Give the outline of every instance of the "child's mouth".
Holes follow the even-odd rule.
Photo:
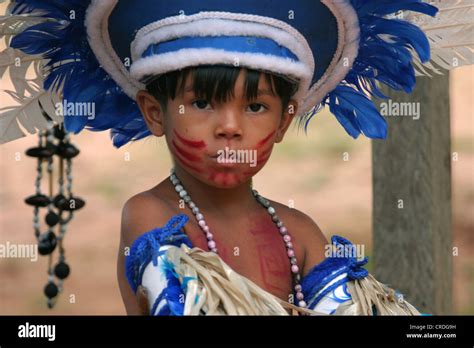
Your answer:
[[[223,155],[221,159],[221,156],[218,154],[211,156],[208,157],[210,158],[212,163],[217,167],[224,168],[233,168],[239,165],[240,164],[236,161],[232,161],[232,160],[227,158],[224,156]]]

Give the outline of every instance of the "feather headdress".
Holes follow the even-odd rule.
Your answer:
[[[415,84],[415,65],[421,73],[423,68],[414,58],[426,64],[430,59],[429,39],[434,49],[434,63],[447,68],[445,49],[452,49],[456,27],[432,29],[433,24],[426,19],[437,14],[437,8],[420,0],[305,0],[290,5],[282,0],[273,1],[267,0],[258,3],[248,0],[232,3],[210,0],[195,2],[181,0],[172,2],[117,0],[13,0],[8,8],[8,13],[0,19],[0,36],[4,37],[7,47],[0,55],[0,76],[9,71],[15,91],[6,91],[19,105],[0,109],[0,143],[11,141],[46,127],[48,117],[57,122],[64,122],[66,129],[77,134],[84,129],[95,131],[110,130],[114,146],[118,147],[150,135],[135,100],[136,91],[144,88],[147,77],[201,64],[231,64],[237,56],[240,66],[278,73],[300,81],[295,97],[299,104],[297,119],[306,129],[310,120],[326,104],[349,135],[356,138],[362,133],[369,138],[386,138],[388,125],[370,100],[370,96],[383,97],[378,85],[384,84],[394,89],[411,92]],[[95,117],[58,113],[57,103],[95,103]],[[453,4],[460,10],[442,8],[439,22],[449,24],[454,16],[450,11],[460,11],[467,18],[472,5]],[[456,51],[467,62],[465,47],[459,42]],[[421,20],[427,25],[428,38],[415,23]],[[28,80],[25,73],[32,67],[35,71],[35,79]],[[406,20],[389,16],[407,10]]]

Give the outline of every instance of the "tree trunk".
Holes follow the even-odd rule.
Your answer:
[[[416,90],[411,94],[383,90],[390,99],[378,101],[389,128],[387,140],[376,140],[372,141],[373,187],[374,274],[378,280],[401,292],[407,300],[424,313],[447,314],[452,312],[452,255],[451,206],[451,158],[450,135],[449,82],[449,75],[418,78]],[[398,114],[404,113],[408,116],[396,116],[398,107]],[[419,105],[419,118],[417,119],[416,110]]]

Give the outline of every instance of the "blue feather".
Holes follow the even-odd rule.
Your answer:
[[[384,139],[387,135],[387,124],[385,120],[380,114],[374,104],[363,94],[355,90],[349,86],[339,85],[331,94],[329,100],[330,109],[344,128],[353,138],[357,138],[361,132],[366,136],[370,138],[379,138]]]
[[[435,15],[437,11],[436,7],[430,5],[422,2],[422,0],[379,0],[375,1],[359,0],[352,0],[351,2],[353,6],[357,9],[358,15],[361,17],[370,14],[374,14],[382,16],[395,13],[401,10],[418,12],[420,13],[424,13],[431,16]]]
[[[430,57],[430,48],[428,40],[423,31],[416,26],[408,22],[396,19],[377,18],[377,17],[371,20],[372,29],[370,34],[376,35],[387,34],[393,38],[398,46],[411,47],[416,51],[419,56],[421,61],[424,62],[428,61]]]
[[[47,76],[44,83],[44,88],[56,92],[62,87],[63,99],[73,103],[80,103],[85,102],[94,104],[96,113],[93,119],[76,115],[65,117],[64,122],[66,130],[77,134],[85,128],[92,131],[102,131],[110,128],[114,146],[120,147],[129,142],[151,135],[135,101],[127,97],[121,89],[100,66],[87,41],[87,33],[84,25],[85,13],[91,1],[84,0],[18,0],[14,2],[13,13],[18,14],[28,14],[33,12],[42,11],[42,16],[57,19],[57,22],[48,22],[31,27],[12,39],[12,47],[17,48],[28,54],[40,54],[50,62],[46,65]],[[70,21],[70,13],[74,9],[75,19]]]
[[[22,50],[25,54],[34,55],[44,54],[48,52],[60,50],[61,38],[61,33],[64,29],[64,25],[56,22],[45,22],[30,27],[21,33],[15,36],[12,40],[10,46],[17,49]]]
[[[383,18],[383,16],[403,10],[412,11],[434,16],[439,9],[420,0],[350,0],[358,15],[360,28],[360,36],[359,51],[352,68],[340,85],[328,94],[321,103],[322,107],[329,104],[330,110],[349,135],[355,138],[361,133],[370,138],[387,138],[387,124],[374,105],[367,97],[386,98],[380,89],[380,84],[384,84],[395,90],[402,90],[409,93],[413,91],[416,82],[412,51],[417,54],[422,62],[430,60],[430,49],[428,40],[423,32],[416,26],[404,20]],[[310,120],[315,116],[313,111],[302,117],[306,132]]]

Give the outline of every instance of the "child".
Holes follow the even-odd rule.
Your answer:
[[[411,90],[415,84],[412,50],[424,61],[429,60],[429,44],[424,34],[413,24],[383,17],[405,9],[434,16],[437,9],[419,0],[333,0],[288,2],[281,0],[222,2],[217,0],[160,2],[151,0],[49,1],[18,0],[13,2],[12,13],[33,16],[33,22],[14,37],[10,45],[30,55],[39,55],[47,60],[44,88],[73,103],[94,103],[97,107],[95,118],[64,117],[65,129],[76,134],[86,127],[92,130],[109,130],[116,147],[151,135],[165,138],[174,162],[170,176],[150,190],[136,195],[127,201],[123,209],[117,277],[128,314],[288,314],[288,310],[311,314],[418,314],[415,308],[377,281],[361,267],[368,261],[353,254],[353,245],[342,237],[332,236],[330,246],[343,254],[325,255],[327,242],[316,223],[303,213],[262,197],[252,187],[251,180],[269,159],[274,144],[283,141],[286,131],[295,118],[304,127],[321,107],[327,105],[347,132],[355,138],[361,133],[370,138],[386,138],[386,123],[366,95],[381,96],[376,82],[382,82],[395,89]]]
[[[230,67],[199,67],[160,77],[149,89],[151,93],[140,91],[137,99],[149,128],[155,136],[165,136],[174,161],[175,174],[198,206],[212,230],[214,241],[222,259],[238,273],[250,279],[262,288],[287,302],[292,291],[292,280],[287,250],[277,227],[268,213],[256,200],[251,189],[251,179],[264,165],[270,156],[274,144],[281,142],[294,117],[297,104],[291,99],[294,86],[282,78],[252,70]],[[154,227],[165,225],[170,217],[184,212],[179,203],[182,199],[177,193],[171,181],[167,178],[154,188],[130,199],[124,207],[123,218],[122,242],[119,254],[119,279],[125,304],[129,313],[138,313],[135,297],[125,279],[124,264],[124,250],[142,233]],[[326,242],[317,225],[307,215],[279,203],[270,201],[291,234],[295,260],[301,275],[305,275],[311,266],[322,261]],[[227,146],[232,149],[245,149],[256,152],[256,165],[252,167],[250,163],[227,163],[212,156]],[[196,220],[192,219],[183,227],[193,245],[205,250],[211,248]],[[173,86],[176,90],[166,90],[166,86]],[[235,247],[240,251],[234,255]],[[180,114],[180,108],[186,110]],[[157,100],[164,100],[162,105]]]

